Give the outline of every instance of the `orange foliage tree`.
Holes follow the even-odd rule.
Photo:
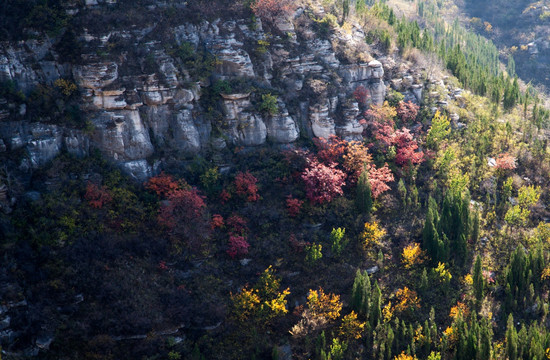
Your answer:
[[[102,208],[106,204],[112,202],[112,197],[108,191],[106,187],[102,186],[100,187],[90,182],[88,182],[86,189],[85,198],[88,202],[91,207],[96,208]]]

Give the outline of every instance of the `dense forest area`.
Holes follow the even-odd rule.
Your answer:
[[[0,320],[1,358],[86,359],[342,359],[458,359],[550,359],[549,300],[550,289],[549,134],[550,111],[544,106],[547,95],[518,79],[512,60],[505,67],[495,43],[455,22],[444,22],[442,1],[419,1],[413,16],[400,17],[389,2],[337,0],[308,1],[252,0],[229,5],[221,1],[190,1],[187,8],[170,7],[162,13],[167,25],[196,15],[196,21],[239,15],[251,20],[240,29],[254,28],[259,18],[271,38],[258,40],[253,53],[261,59],[304,35],[280,31],[278,19],[290,19],[317,37],[331,41],[342,64],[365,62],[373,55],[418,69],[424,92],[419,102],[407,97],[391,84],[381,104],[376,104],[368,87],[355,85],[344,103],[357,105],[357,121],[363,129],[359,139],[308,136],[304,130],[293,144],[252,146],[229,144],[222,160],[213,150],[182,159],[166,153],[153,153],[151,161],[168,158],[146,181],[136,181],[94,149],[85,158],[64,151],[42,167],[23,174],[15,161],[27,156],[22,149],[0,152]],[[284,74],[277,74],[269,86],[244,78],[214,76],[220,61],[212,53],[187,43],[162,45],[187,68],[187,83],[204,83],[196,111],[212,121],[214,134],[223,133],[223,99],[234,93],[253,97],[249,105],[269,120],[282,113]],[[0,39],[57,38],[56,48],[74,64],[82,60],[77,52],[84,46],[75,34],[100,12],[67,15],[65,1],[5,1],[0,1]],[[74,79],[66,78],[24,94],[13,81],[1,81],[0,97],[13,104],[0,119],[19,119],[23,104],[32,121],[47,121],[93,134]],[[123,37],[109,41],[110,54],[97,53],[101,60],[136,55],[123,51]],[[305,85],[313,93],[340,85],[311,78]],[[363,47],[348,48],[344,41],[359,29],[365,33]],[[147,1],[132,3],[121,1],[111,14],[128,13],[124,6],[148,6]],[[488,13],[477,2],[465,1],[481,19]],[[140,71],[156,66],[145,52]],[[30,342],[38,346],[34,355],[24,352]],[[139,21],[149,21],[134,10]],[[14,26],[13,18],[26,26]]]

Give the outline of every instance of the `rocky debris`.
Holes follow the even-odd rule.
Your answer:
[[[374,266],[368,269],[366,269],[367,274],[371,275],[379,271],[379,267],[378,266]]]

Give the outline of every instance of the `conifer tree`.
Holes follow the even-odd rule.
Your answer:
[[[370,314],[369,318],[370,324],[374,329],[377,326],[381,319],[381,290],[379,286],[377,281],[375,281],[371,296],[372,302],[370,308]]]
[[[484,294],[484,280],[482,274],[482,268],[481,259],[480,255],[477,255],[473,271],[473,284],[474,294],[476,301],[476,307],[479,308],[482,299]]]
[[[372,195],[371,185],[368,176],[368,171],[365,169],[361,174],[358,180],[356,191],[356,205],[359,211],[365,215],[369,215],[372,209],[373,202]]]
[[[352,289],[352,293],[351,306],[357,313],[367,317],[369,316],[369,306],[371,301],[370,297],[371,293],[371,286],[369,277],[366,271],[357,270],[355,278]]]
[[[506,343],[506,354],[509,360],[518,360],[518,335],[514,323],[513,315],[511,313],[508,317],[506,335],[505,339]]]

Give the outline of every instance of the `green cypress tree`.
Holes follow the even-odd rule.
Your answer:
[[[476,300],[476,307],[479,308],[482,299],[484,294],[484,280],[482,274],[482,268],[481,259],[480,255],[477,255],[473,271],[473,282],[474,296]]]
[[[351,306],[358,314],[365,316],[367,319],[369,315],[370,298],[371,290],[371,286],[369,277],[366,271],[361,272],[359,269],[356,274],[356,275],[352,289],[352,293]]]
[[[377,281],[375,281],[371,296],[372,301],[370,309],[370,313],[369,320],[373,329],[377,326],[381,319],[382,314],[381,313],[381,290],[379,286]]]
[[[368,171],[365,169],[361,174],[358,180],[356,191],[356,205],[359,211],[365,215],[369,215],[372,209],[373,203],[371,185],[368,176]]]
[[[518,360],[518,335],[514,323],[513,314],[509,314],[507,322],[507,327],[505,339],[506,343],[506,354],[509,360]]]

